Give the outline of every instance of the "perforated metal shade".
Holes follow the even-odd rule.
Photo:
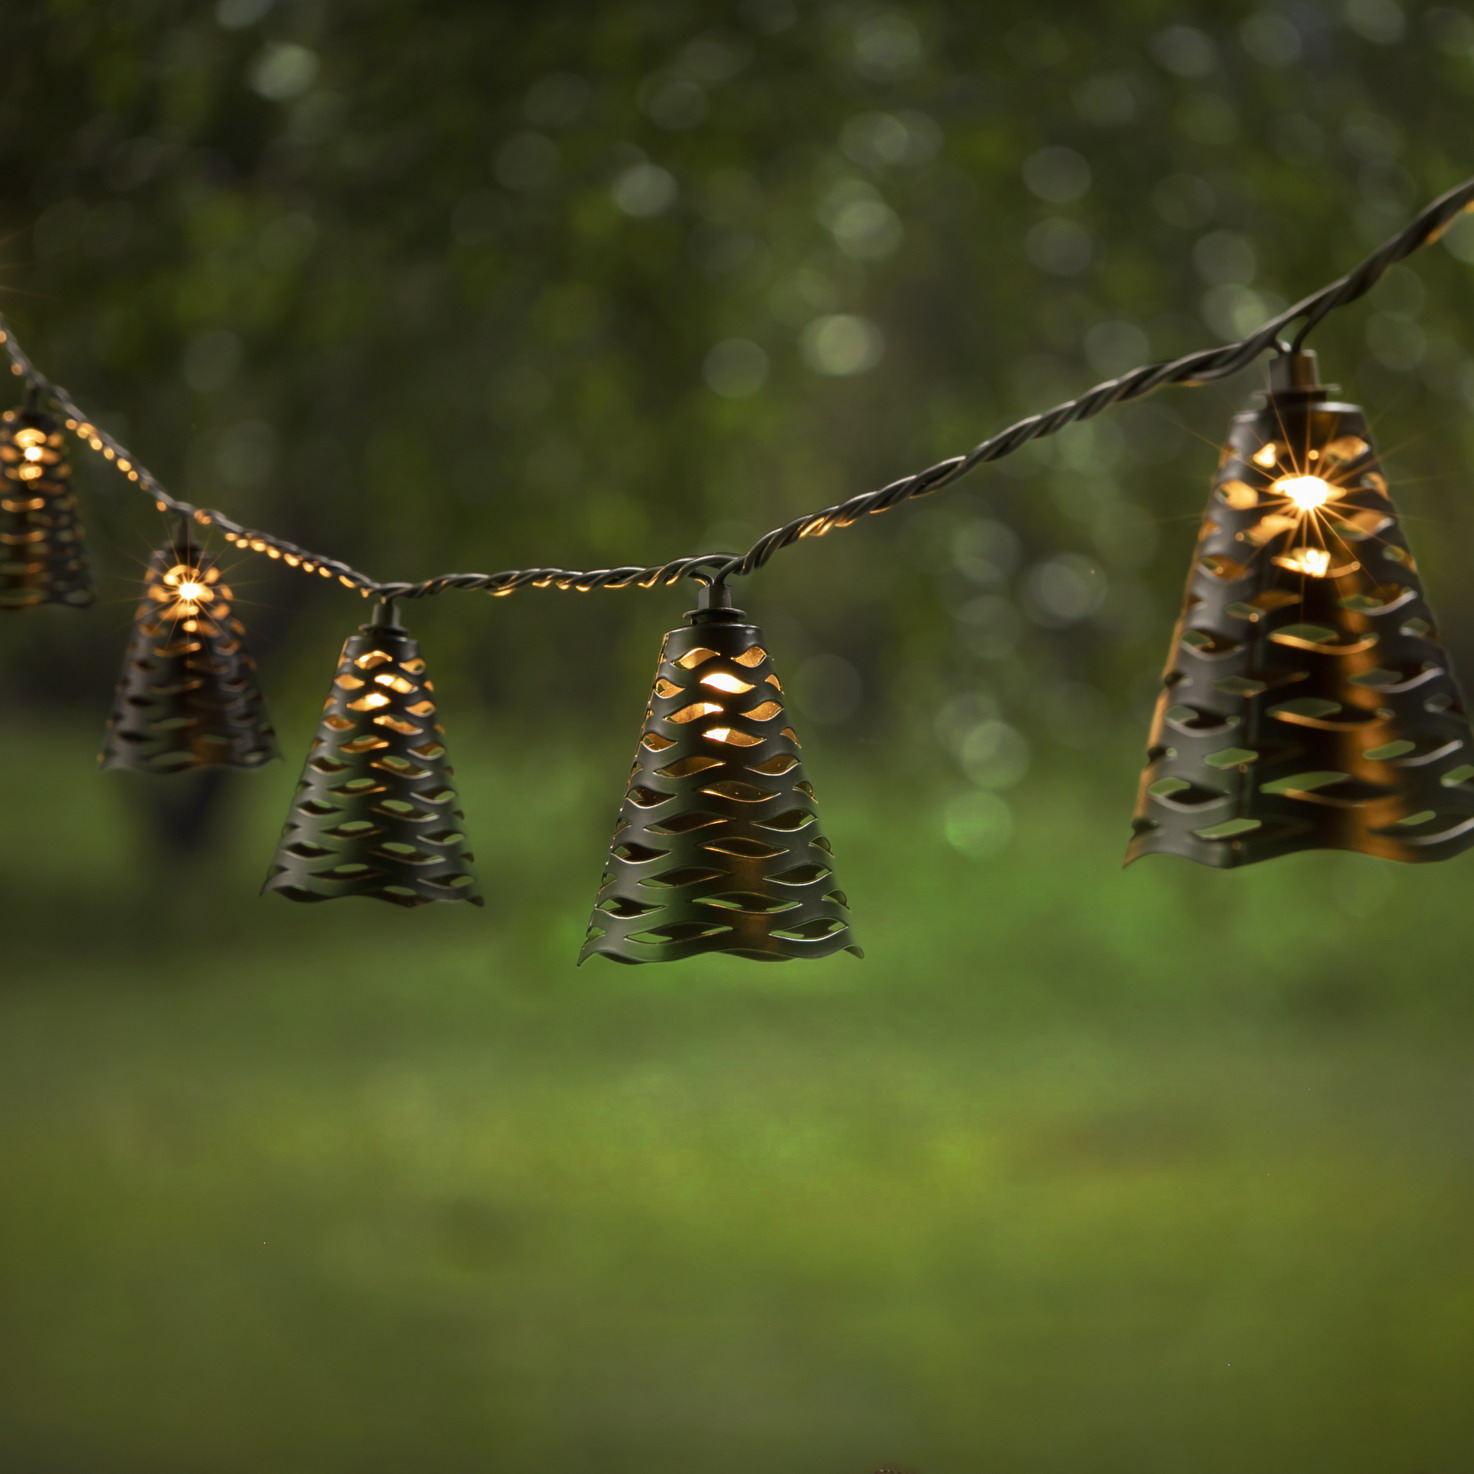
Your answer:
[[[78,607],[92,604],[94,597],[80,522],[70,484],[70,472],[62,428],[53,418],[36,410],[12,409],[0,417],[0,609],[18,610],[51,602]]]
[[[1224,868],[1311,848],[1344,849],[1411,863],[1449,858],[1474,844],[1474,763],[1469,722],[1359,407],[1335,402],[1314,380],[1312,355],[1301,354],[1279,367],[1278,382],[1261,403],[1234,418],[1205,517],[1155,716],[1126,860],[1163,852]]]
[[[694,612],[691,624],[666,633],[645,722],[580,961],[598,954],[625,963],[673,961],[704,953],[724,953],[765,961],[825,956],[843,949],[862,956],[849,927],[847,901],[833,873],[831,847],[819,830],[817,811],[763,632],[735,610],[718,608]]]
[[[243,645],[243,627],[231,611],[234,597],[213,555],[181,537],[155,550],[146,572],[144,595],[136,613],[99,765],[163,774],[217,764],[255,768],[280,755],[254,676],[254,665]]]
[[[345,642],[331,690],[263,890],[305,903],[359,895],[409,907],[440,901],[483,902],[473,870],[433,692],[417,642],[384,614],[380,622],[364,626]]]

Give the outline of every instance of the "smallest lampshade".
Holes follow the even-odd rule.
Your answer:
[[[482,901],[466,839],[434,693],[419,646],[386,605],[375,622],[362,627],[347,640],[263,890],[303,903],[358,896],[411,907],[438,901]]]
[[[182,533],[155,551],[146,571],[144,597],[136,612],[100,764],[154,773],[168,773],[205,766],[259,767],[279,754],[254,676],[254,665],[243,645],[243,627],[233,614],[234,595],[214,557]]]
[[[62,429],[52,417],[34,409],[11,409],[0,417],[0,609],[16,610],[52,603],[81,607],[92,604],[94,597],[79,518],[70,485],[70,473]]]

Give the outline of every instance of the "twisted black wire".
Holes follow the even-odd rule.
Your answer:
[[[314,553],[275,535],[247,528],[218,509],[200,508],[172,496],[157,478],[119,441],[89,419],[66,390],[38,371],[15,337],[9,323],[0,314],[0,339],[11,361],[13,373],[24,378],[31,397],[48,400],[63,417],[66,427],[119,468],[130,480],[154,500],[158,509],[192,520],[203,526],[217,526],[236,545],[286,561],[289,565],[330,578],[370,595],[377,587],[376,580],[342,561]]]
[[[1329,313],[1365,295],[1390,267],[1435,240],[1460,211],[1474,208],[1473,177],[1439,197],[1349,273],[1288,308],[1240,341],[1141,367],[1097,385],[1077,397],[1014,423],[963,454],[825,509],[803,515],[763,535],[745,554],[715,553],[681,557],[660,565],[581,571],[546,568],[510,570],[490,574],[450,573],[417,583],[380,582],[346,564],[261,531],[246,528],[222,512],[177,500],[121,444],[89,420],[66,391],[37,371],[0,315],[0,338],[17,375],[23,377],[32,393],[51,400],[66,418],[67,426],[113,462],[165,510],[223,530],[229,541],[381,599],[424,598],[458,588],[506,595],[526,586],[578,591],[672,584],[686,577],[710,584],[760,569],[780,550],[805,537],[819,535],[942,489],[979,465],[1004,458],[1031,442],[1170,384],[1198,384],[1226,377],[1249,365],[1266,349],[1284,350],[1280,334],[1297,321],[1300,325],[1289,346],[1296,349]]]

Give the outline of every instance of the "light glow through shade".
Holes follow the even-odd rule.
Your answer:
[[[1326,550],[1314,548],[1302,548],[1285,558],[1284,563],[1287,568],[1317,578],[1325,577],[1329,569],[1330,555]]]
[[[723,691],[734,694],[744,693],[753,689],[751,685],[727,673],[719,672],[704,676],[701,680],[701,684],[709,688]]]

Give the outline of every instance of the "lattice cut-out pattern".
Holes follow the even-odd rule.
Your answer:
[[[671,961],[713,951],[769,961],[826,956],[842,949],[861,955],[850,928],[847,903],[835,877],[829,842],[821,835],[812,787],[807,783],[761,630],[722,610],[666,635],[642,734],[580,961],[599,954],[624,963]]]
[[[78,607],[92,604],[94,597],[80,521],[70,485],[70,472],[62,429],[49,415],[36,411],[12,409],[0,417],[0,609],[19,610],[50,602]]]
[[[1472,752],[1469,722],[1360,410],[1303,392],[1267,395],[1264,405],[1235,417],[1207,512],[1158,703],[1126,859],[1167,852],[1212,866],[1233,867],[1300,850],[1333,847],[1411,863],[1449,858],[1474,844],[1474,793],[1465,783]]]
[[[481,901],[434,697],[417,642],[395,625],[361,627],[345,644],[332,687],[263,890],[305,903],[359,895],[409,907],[440,901]]]
[[[254,665],[243,644],[243,628],[232,612],[234,596],[212,554],[181,539],[158,548],[150,560],[99,764],[161,774],[214,765],[256,768],[280,755],[255,679]]]

